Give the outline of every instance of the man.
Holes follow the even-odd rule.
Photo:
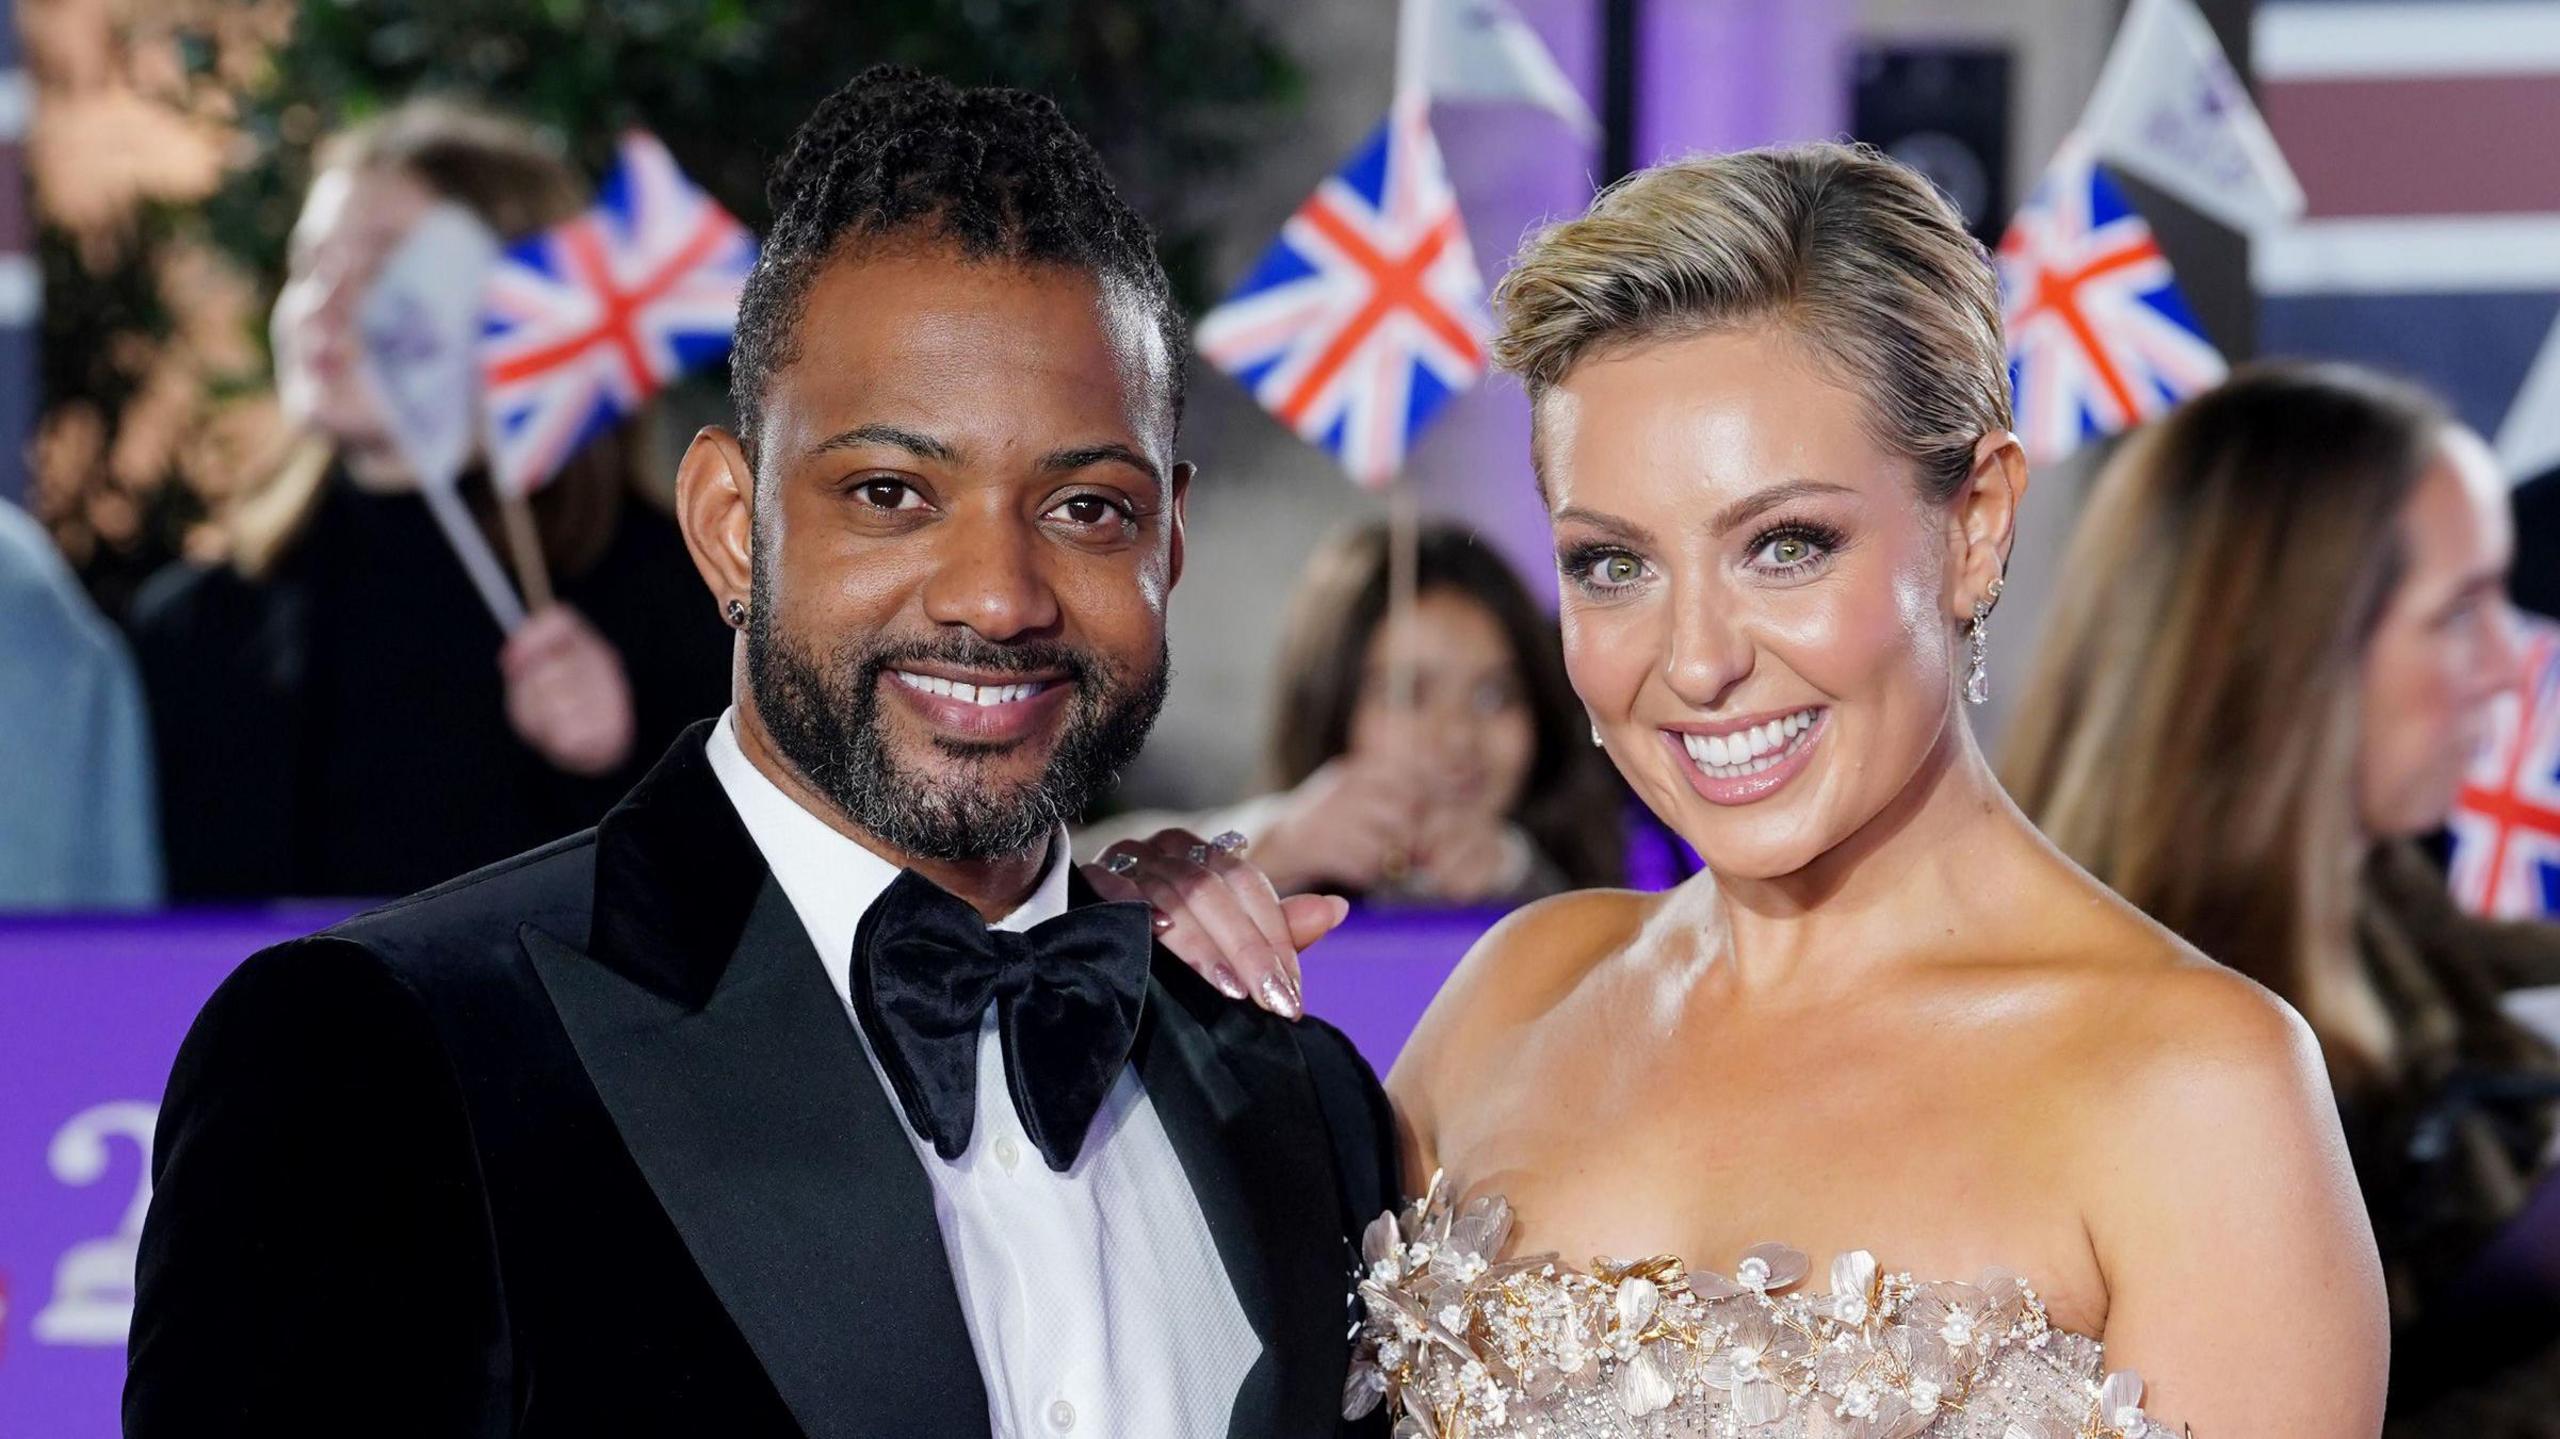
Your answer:
[[[126,1390],[129,1435],[1302,1435],[1338,1427],[1351,1233],[1394,1198],[1393,1129],[1374,1079],[1337,1033],[1228,1000],[1150,946],[1147,907],[1099,902],[1072,872],[1061,823],[1139,745],[1163,695],[1165,598],[1180,571],[1186,466],[1173,463],[1182,338],[1148,234],[1047,101],[873,70],[820,106],[775,176],[773,234],[743,303],[734,375],[739,430],[697,435],[680,471],[679,514],[698,569],[741,638],[732,710],[688,736],[596,829],[253,958],[209,1004],[178,1059],[162,1120]],[[1125,875],[1226,945],[1255,924],[1309,938],[1339,911],[1283,908],[1229,857],[1202,849],[1180,876],[1157,856]]]

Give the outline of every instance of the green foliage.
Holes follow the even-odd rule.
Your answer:
[[[1135,203],[1164,232],[1178,290],[1198,304],[1201,214],[1188,202],[1194,181],[1231,163],[1276,106],[1296,99],[1296,77],[1281,49],[1228,0],[640,0],[308,0],[263,92],[252,96],[244,124],[262,160],[218,200],[213,219],[223,245],[261,267],[275,264],[315,139],[328,130],[420,92],[445,92],[494,103],[557,130],[592,175],[608,166],[614,134],[632,124],[658,132],[694,176],[753,227],[764,222],[763,177],[792,132],[819,99],[866,65],[884,60],[913,65],[962,82],[1011,84],[1052,95],[1095,140]]]
[[[1009,84],[1051,95],[1094,140],[1134,205],[1157,226],[1178,298],[1196,310],[1206,300],[1204,187],[1299,97],[1296,72],[1263,27],[1228,0],[300,0],[140,0],[116,22],[140,85],[176,112],[225,128],[233,169],[201,205],[141,193],[107,240],[71,236],[47,216],[39,240],[47,291],[43,361],[48,413],[37,464],[40,507],[104,606],[119,614],[138,583],[264,465],[256,434],[266,314],[316,145],[331,132],[418,94],[445,94],[518,114],[558,133],[590,178],[609,168],[616,134],[633,125],[658,133],[688,171],[752,228],[765,225],[764,177],[795,129],[821,98],[870,63],[901,62],[965,83]],[[239,264],[245,283],[209,288],[171,260],[207,246]]]

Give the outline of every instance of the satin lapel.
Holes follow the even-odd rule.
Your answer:
[[[699,729],[600,827],[598,891],[592,954],[528,924],[521,939],[621,1137],[698,1265],[810,1439],[987,1433],[988,1405],[934,1213],[931,1188],[788,899],[768,877],[751,892],[734,887],[754,851],[701,760]],[[678,889],[641,895],[630,883],[652,874]]]
[[[1235,1439],[1333,1433],[1348,1363],[1346,1307],[1350,1259],[1332,1153],[1304,1061],[1280,1021],[1226,999],[1160,953],[1135,1056],[1143,1085],[1169,1136],[1209,1225],[1226,1273],[1264,1349],[1239,1391],[1228,1432]]]

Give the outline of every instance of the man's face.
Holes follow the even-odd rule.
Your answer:
[[[755,463],[747,702],[781,756],[858,828],[903,854],[940,859],[995,858],[1041,843],[1137,752],[1161,704],[1166,680],[1165,603],[1180,569],[1186,468],[1173,463],[1165,347],[1141,298],[1072,268],[968,261],[936,247],[838,258],[814,277],[796,325],[798,356],[770,379]]]

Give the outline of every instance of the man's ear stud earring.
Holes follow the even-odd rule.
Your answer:
[[[732,598],[727,601],[725,609],[725,616],[729,625],[733,628],[743,629],[747,625],[748,613],[743,600]]]

